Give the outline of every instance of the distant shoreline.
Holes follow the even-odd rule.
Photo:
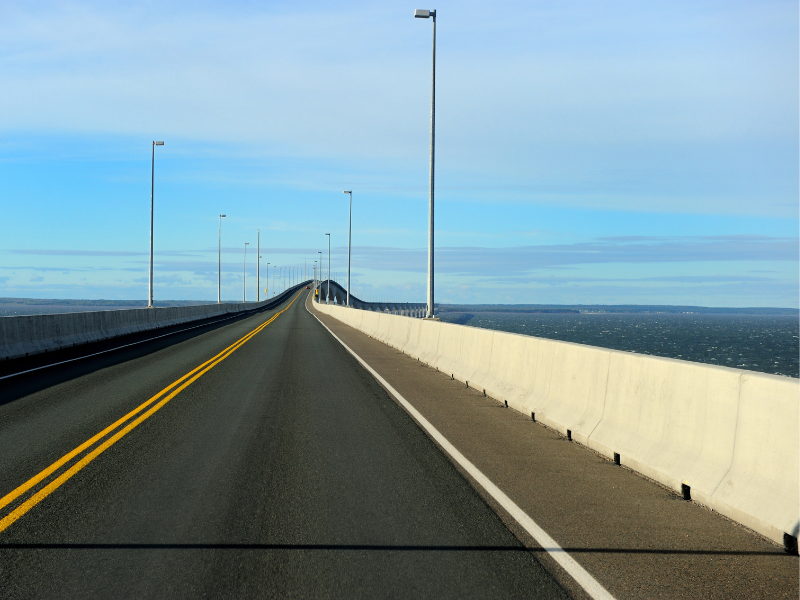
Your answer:
[[[701,314],[792,316],[800,318],[800,309],[772,307],[748,307],[742,308],[669,305],[565,305],[543,304],[437,304],[437,311],[443,313],[506,313],[529,314],[664,314]],[[0,316],[13,316],[37,314],[51,314],[61,312],[77,312],[142,308],[147,305],[146,300],[115,300],[0,298]],[[190,306],[216,303],[215,301],[171,300],[155,301],[156,307],[179,306]],[[238,302],[238,299],[223,302]]]
[[[147,300],[85,300],[51,299],[7,298],[0,298],[0,317],[23,316],[41,314],[50,314],[130,309],[147,307]],[[173,301],[167,300],[154,302],[156,307],[192,306],[216,303],[212,301]]]
[[[668,305],[545,305],[523,304],[442,304],[437,306],[441,313],[450,312],[493,313],[540,314],[691,314],[746,315],[791,316],[800,318],[800,309],[771,307],[746,307],[742,308],[726,307],[711,307]]]

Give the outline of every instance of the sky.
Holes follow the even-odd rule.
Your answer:
[[[155,152],[154,293],[156,300],[217,300],[219,214],[222,219],[222,299],[256,299],[258,246],[261,257],[260,296],[280,288],[275,267],[309,268],[321,255],[327,271],[329,232],[331,272],[346,283],[349,197],[341,191],[353,189],[351,293],[366,300],[424,301],[426,292],[432,22],[412,17],[416,5],[399,2],[12,2],[0,3],[0,297],[147,299],[152,140],[166,141]],[[800,285],[798,9],[797,1],[661,2],[538,1],[481,3],[462,0],[437,3],[436,85],[435,300],[444,303],[645,304],[799,307]]]

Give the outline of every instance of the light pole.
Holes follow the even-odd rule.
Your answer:
[[[265,300],[269,300],[268,290],[270,286],[269,281],[269,268],[270,264],[268,261],[267,266],[267,288],[265,288]]]
[[[430,179],[429,202],[429,240],[428,263],[427,302],[427,318],[434,318],[434,173],[435,141],[435,70],[436,48],[436,10],[417,9],[414,14],[414,18],[432,18],[433,26],[432,65],[431,112],[431,135],[430,158]]]
[[[257,231],[258,240],[257,238],[257,302],[261,301],[260,300],[260,257],[261,259],[260,250],[260,228]]]
[[[329,304],[330,298],[330,232],[325,234],[329,239],[329,247],[328,258],[329,256],[328,266],[327,287],[326,304]]]
[[[346,307],[350,307],[350,275],[351,253],[351,236],[352,214],[352,191],[344,191],[345,194],[349,194],[349,214],[348,237],[348,264]]]
[[[246,250],[249,243],[244,243],[244,256],[243,279],[243,303],[246,303]]]
[[[153,308],[153,261],[154,245],[153,241],[154,237],[154,152],[155,146],[164,146],[164,141],[152,141],[152,148],[151,171],[151,212],[150,235],[150,249],[149,272],[149,284],[148,307]]]
[[[319,258],[318,267],[318,286],[320,286],[321,288],[322,278],[322,268],[321,251],[318,251]]]
[[[226,217],[226,215],[219,215],[219,228],[218,259],[218,304],[221,303],[221,219]]]

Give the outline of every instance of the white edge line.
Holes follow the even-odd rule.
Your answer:
[[[307,310],[396,400],[442,448],[458,464],[509,514],[513,517],[591,597],[596,600],[614,600],[613,596],[532,519],[487,477],[455,448],[442,434],[378,373],[350,348],[315,315],[305,306]]]

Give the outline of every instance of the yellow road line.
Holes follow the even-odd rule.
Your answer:
[[[271,323],[294,303],[301,291],[292,300],[287,307],[275,314],[268,320],[210,359],[169,385],[145,402],[73,450],[63,456],[52,464],[5,496],[0,501],[0,510],[5,506],[50,475],[70,460],[149,406],[171,390],[179,386],[166,397],[144,414],[129,424],[80,460],[60,476],[32,496],[0,521],[0,532],[3,531],[92,461],[103,452],[157,411],[184,389],[226,358]]]

